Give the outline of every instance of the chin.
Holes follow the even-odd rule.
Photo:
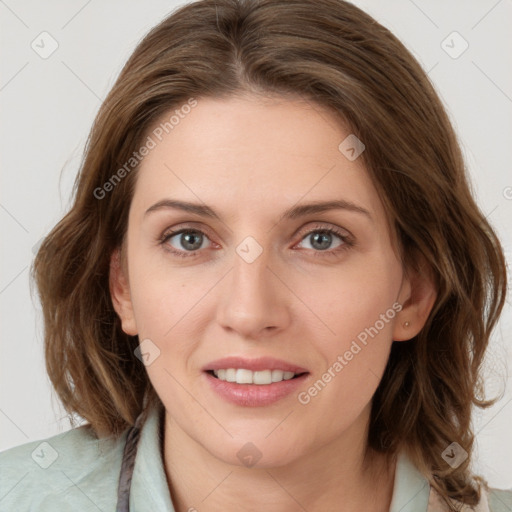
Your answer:
[[[262,435],[255,435],[245,438],[238,436],[224,443],[216,443],[212,446],[203,443],[203,447],[219,460],[231,465],[253,469],[270,469],[285,466],[300,458],[302,451],[298,449],[297,444],[289,436],[285,439],[280,439],[278,435],[271,441],[265,438],[268,433]],[[207,442],[211,445],[211,437]]]

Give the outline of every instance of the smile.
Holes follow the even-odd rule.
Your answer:
[[[306,368],[292,362],[268,356],[261,356],[257,358],[250,358],[234,355],[208,362],[202,367],[205,383],[215,395],[223,401],[243,407],[259,407],[268,406],[295,395],[298,389],[302,388],[311,377],[311,372]]]
[[[294,372],[277,369],[272,370],[268,369],[260,371],[252,371],[248,369],[240,368],[238,369],[232,368],[224,369],[213,370],[212,372],[219,380],[233,383],[242,384],[268,385],[274,383],[292,379],[298,375]]]

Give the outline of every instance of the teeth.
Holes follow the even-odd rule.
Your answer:
[[[231,368],[227,369],[213,370],[214,375],[220,380],[231,382],[235,382],[239,384],[247,384],[266,385],[284,380],[291,380],[295,375],[295,373],[281,370],[273,370],[253,371],[246,369],[236,369]]]
[[[236,382],[236,370],[232,368],[225,370],[225,380],[228,382]]]
[[[243,369],[237,369],[236,372],[235,382],[239,384],[252,384],[253,382],[253,372],[249,370]]]

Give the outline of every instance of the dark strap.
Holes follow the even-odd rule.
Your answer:
[[[118,487],[117,504],[116,512],[129,512],[129,500],[131,483],[141,429],[140,424],[143,418],[143,412],[137,418],[135,424],[128,431],[124,448],[123,456]]]

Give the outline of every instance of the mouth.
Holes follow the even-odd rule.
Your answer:
[[[207,383],[212,391],[222,399],[238,406],[249,407],[261,407],[276,404],[284,399],[289,398],[301,388],[306,385],[310,375],[309,371],[304,368],[285,361],[269,357],[263,357],[255,359],[250,359],[242,357],[228,357],[211,362],[202,369]]]
[[[223,368],[215,370],[208,370],[205,372],[217,379],[226,382],[240,384],[269,385],[271,384],[298,378],[308,373],[308,372],[295,372],[278,369],[267,369],[258,371],[254,371],[243,368]]]

